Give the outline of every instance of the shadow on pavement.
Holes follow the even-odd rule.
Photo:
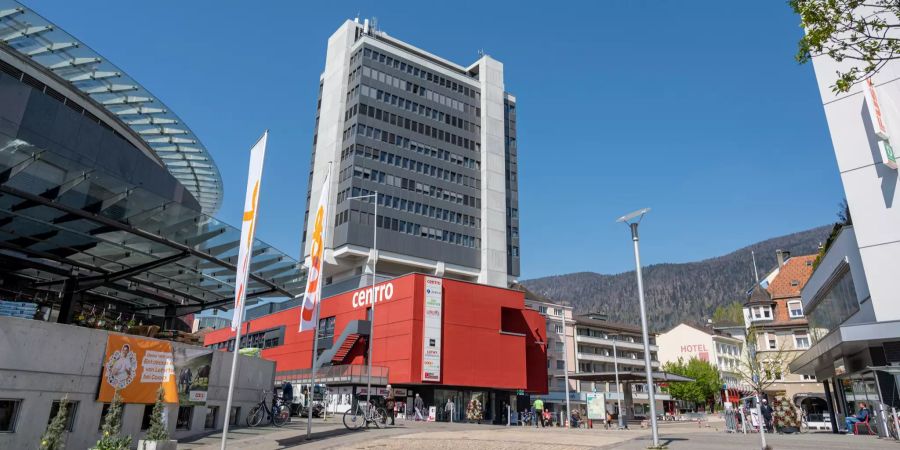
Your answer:
[[[362,433],[368,430],[364,429],[352,430],[344,428],[336,429],[316,432],[312,432],[309,440],[306,439],[305,433],[299,436],[283,439],[276,440],[277,443],[280,449],[292,447],[321,440],[350,434]]]

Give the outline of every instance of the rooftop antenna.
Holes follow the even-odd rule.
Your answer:
[[[373,16],[372,21],[372,28],[373,34],[378,34],[379,30],[378,25],[378,18]]]
[[[757,284],[761,283],[760,282],[758,271],[755,258],[755,252],[751,250],[751,253],[753,264],[754,273],[756,281]]]
[[[485,54],[484,49],[482,48],[480,49],[478,49],[477,53],[479,57],[483,57]]]

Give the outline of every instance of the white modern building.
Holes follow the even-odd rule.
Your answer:
[[[877,412],[887,403],[896,403],[896,366],[900,365],[900,291],[897,284],[900,261],[900,191],[896,161],[892,157],[892,146],[900,142],[900,62],[888,62],[870,79],[854,85],[849,92],[836,94],[831,90],[837,71],[852,68],[850,59],[840,63],[823,55],[812,59],[853,226],[838,225],[802,294],[803,311],[809,320],[814,342],[810,348],[791,363],[790,370],[814,376],[823,383],[831,409],[837,418],[855,412],[855,401],[868,401]],[[900,38],[898,30],[888,29],[888,38]]]
[[[377,227],[378,273],[391,277],[417,271],[507,288],[519,274],[519,244],[516,121],[516,99],[504,90],[504,64],[486,55],[467,66],[459,65],[395,38],[364,21],[345,21],[329,39],[321,80],[308,190],[304,256],[310,255],[306,237],[314,225],[309,216],[309,205],[317,203],[327,175],[330,188],[330,212],[327,228],[325,284],[333,290],[351,289],[363,284],[364,265],[373,258],[373,227]],[[374,198],[350,199],[377,193],[377,217]]]
[[[701,327],[685,323],[682,323],[657,336],[657,342],[660,362],[664,365],[670,362],[677,362],[679,358],[686,362],[693,358],[708,362],[718,369],[724,385],[730,388],[744,388],[740,373],[744,343],[742,339],[732,336],[709,327]]]

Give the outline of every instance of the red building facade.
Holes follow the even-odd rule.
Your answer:
[[[373,365],[387,367],[389,383],[396,387],[410,388],[436,403],[435,389],[481,389],[493,391],[524,391],[530,393],[547,393],[546,323],[540,313],[525,308],[523,292],[419,274],[410,274],[375,285],[375,299]],[[323,299],[320,308],[320,352],[336,345],[340,347],[330,362],[335,365],[365,365],[367,348],[366,336],[350,337],[341,342],[337,342],[346,328],[356,321],[366,321],[371,305],[371,288],[363,288]],[[280,340],[279,344],[262,350],[262,357],[276,362],[276,374],[311,368],[314,335],[312,331],[299,332],[299,308],[292,308],[245,322],[243,335],[264,332]],[[205,346],[222,347],[234,338],[234,333],[227,328],[206,334]],[[283,326],[283,335],[277,335]]]

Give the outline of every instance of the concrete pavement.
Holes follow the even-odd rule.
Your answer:
[[[429,450],[433,449],[550,450],[599,448],[646,449],[650,444],[650,431],[645,429],[622,431],[595,429],[579,429],[512,427],[485,425],[412,422],[398,421],[396,427],[351,431],[345,429],[339,420],[331,419],[326,423],[317,418],[313,427],[313,440],[305,441],[305,421],[296,420],[282,428],[242,428],[229,433],[229,448],[246,450],[317,449],[402,449]],[[721,423],[712,422],[708,427],[698,427],[696,423],[663,423],[660,430],[661,442],[671,449],[699,450],[759,448],[759,436],[755,434],[727,434],[722,429]],[[828,433],[808,433],[800,435],[766,435],[769,444],[775,449],[822,450],[831,449],[862,448],[869,450],[891,449],[900,450],[900,443],[882,440],[869,436],[847,436]],[[221,434],[215,434],[192,442],[180,443],[178,449],[195,450],[219,450]]]

